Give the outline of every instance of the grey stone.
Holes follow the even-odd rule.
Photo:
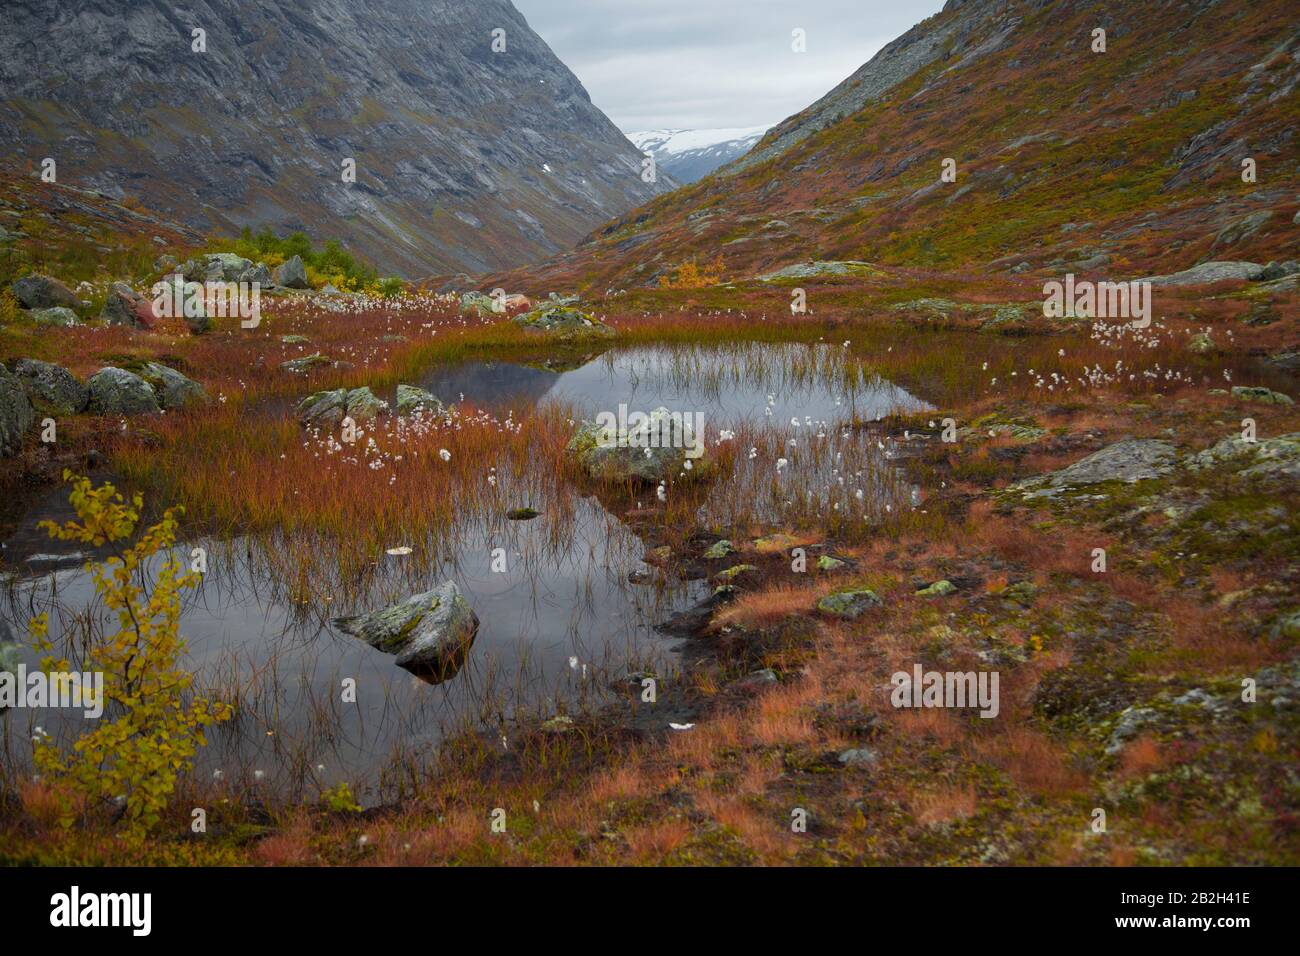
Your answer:
[[[153,388],[162,408],[168,410],[180,409],[191,403],[207,402],[208,397],[202,386],[198,383],[172,368],[158,363],[149,362],[140,371],[140,377],[150,384]]]
[[[65,307],[74,310],[82,309],[82,303],[70,289],[61,282],[48,276],[40,274],[32,274],[15,280],[12,284],[12,292],[22,306],[28,309],[39,309],[55,307]]]
[[[295,255],[274,270],[273,277],[276,284],[283,287],[297,289],[309,289],[310,285],[307,279],[304,265],[300,256]]]
[[[1213,261],[1200,264],[1176,273],[1151,277],[1147,280],[1154,286],[1175,286],[1207,284],[1228,280],[1252,281],[1258,279],[1264,270],[1263,266],[1257,263],[1242,261]]]
[[[24,436],[35,420],[35,413],[26,388],[22,380],[0,365],[0,456],[10,456],[15,454],[21,449]]]
[[[73,415],[85,410],[89,400],[89,389],[66,369],[58,365],[32,359],[22,359],[13,366],[13,373],[22,381],[36,413],[42,415]]]
[[[160,410],[156,394],[151,386],[140,376],[117,367],[107,367],[94,374],[87,382],[89,393],[88,409],[91,413],[101,415],[122,415],[129,416],[156,412]]]

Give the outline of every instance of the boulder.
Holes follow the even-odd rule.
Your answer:
[[[1021,482],[1016,487],[1023,488],[1046,484],[1045,492],[1055,489],[1069,488],[1111,481],[1134,482],[1162,477],[1173,470],[1177,458],[1175,447],[1170,442],[1153,439],[1128,439],[1108,446],[1063,469]]]
[[[312,369],[320,366],[332,364],[328,358],[318,352],[307,356],[285,361],[278,366],[283,370],[296,373],[306,373]]]
[[[1271,261],[1266,265],[1258,277],[1258,281],[1266,282],[1284,278],[1300,273],[1300,261],[1288,260],[1281,263]]]
[[[474,314],[485,316],[499,312],[496,301],[491,296],[475,291],[465,293],[460,296],[459,311],[463,314]]]
[[[419,412],[426,415],[439,416],[445,414],[446,409],[440,400],[426,390],[415,386],[404,384],[398,384],[396,392],[396,399],[395,410],[397,415],[402,417],[411,415]]]
[[[75,312],[70,308],[63,306],[51,307],[31,310],[29,314],[30,319],[40,325],[64,327],[68,327],[81,324]]]
[[[368,386],[353,389],[338,389],[319,391],[304,398],[297,406],[297,417],[304,426],[332,427],[341,423],[346,416],[357,423],[374,419],[387,405],[374,396]]]
[[[513,317],[513,321],[527,332],[542,334],[561,341],[567,341],[616,337],[617,333],[613,328],[592,318],[579,310],[568,307],[553,307],[549,306]]]
[[[304,265],[300,256],[295,255],[276,268],[273,273],[273,279],[276,285],[294,289],[310,289],[310,284],[307,279]]]
[[[216,253],[199,256],[189,260],[180,268],[186,280],[200,282],[219,281],[230,282],[239,281],[240,276],[254,265],[250,260],[232,253]]]
[[[22,306],[28,309],[39,309],[55,307],[64,307],[74,310],[82,308],[82,303],[66,285],[51,277],[39,274],[32,274],[15,280],[12,284],[12,292]]]
[[[161,407],[166,410],[180,409],[191,403],[207,402],[208,397],[202,386],[198,383],[172,368],[150,361],[138,373],[154,390]]]
[[[1154,286],[1179,286],[1209,284],[1227,280],[1250,281],[1258,279],[1264,270],[1264,266],[1255,263],[1242,261],[1211,261],[1194,266],[1186,270],[1171,274],[1151,277],[1147,280]]]
[[[138,375],[120,368],[107,367],[94,374],[87,382],[89,392],[88,409],[91,413],[101,415],[121,415],[130,416],[147,413],[154,413],[160,410],[157,397],[152,386]]]
[[[13,372],[22,382],[36,415],[73,415],[85,410],[89,400],[89,389],[70,372],[61,366],[33,359],[23,359],[14,364]]]
[[[638,425],[624,428],[606,427],[590,422],[583,422],[567,445],[567,451],[591,477],[602,481],[656,483],[685,476],[700,477],[708,472],[711,462],[703,452],[703,436],[695,436],[689,416],[673,419],[667,408],[661,407],[642,417]],[[701,454],[694,458],[687,456],[697,441]],[[677,438],[668,441],[675,431]]]
[[[1293,399],[1284,393],[1279,392],[1263,387],[1234,386],[1231,391],[1232,397],[1243,400],[1272,404],[1293,405]]]
[[[459,670],[476,635],[479,621],[453,581],[447,581],[438,588],[410,597],[400,603],[362,615],[335,619],[332,624],[345,633],[357,637],[383,652],[396,655],[397,665],[435,682],[448,679]]]
[[[851,588],[832,592],[816,602],[816,609],[825,614],[842,619],[855,620],[868,610],[881,605],[882,601],[874,592],[866,588]]]
[[[15,454],[21,449],[25,433],[35,420],[35,413],[23,381],[0,364],[0,456],[10,456]]]
[[[265,264],[259,262],[240,273],[237,281],[245,283],[255,283],[261,288],[266,288],[272,286],[274,282],[271,272]]]
[[[157,319],[153,309],[153,302],[122,282],[115,282],[112,287],[105,301],[100,318],[113,325],[126,325],[138,328],[152,328]]]

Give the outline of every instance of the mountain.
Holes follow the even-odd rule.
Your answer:
[[[1292,260],[1299,245],[1300,23],[1290,0],[967,0],[949,4],[891,43],[822,99],[771,129],[747,155],[701,181],[652,200],[593,233],[578,249],[520,277],[542,288],[583,287],[601,290],[653,286],[684,261],[723,261],[724,280],[756,276],[809,260],[861,260],[881,266],[950,273],[1060,275],[1070,269],[1128,278],[1176,271],[1206,260]],[[942,181],[945,158],[955,161],[955,182]],[[1105,52],[1093,52],[1094,30],[1105,30]],[[1245,160],[1253,161],[1254,181],[1243,181]]]
[[[699,180],[721,166],[746,153],[770,127],[756,127],[693,130],[665,129],[627,133],[628,138],[642,153],[653,156],[659,169],[667,171],[677,182],[685,184]]]
[[[664,176],[656,186],[641,182],[640,155],[589,98],[582,86],[507,0],[198,0],[183,7],[130,0],[8,0],[0,40],[0,134],[12,159],[35,170],[45,156],[56,159],[58,181],[136,201],[204,232],[231,233],[248,224],[338,239],[382,268],[411,275],[506,268],[566,249],[591,229],[674,184]],[[505,52],[493,52],[494,30],[504,30]],[[355,183],[344,182],[344,162],[355,159]]]

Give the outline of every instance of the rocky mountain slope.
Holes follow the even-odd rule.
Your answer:
[[[664,170],[677,181],[684,184],[697,181],[720,167],[745,154],[757,143],[769,127],[761,126],[748,128],[702,129],[693,130],[663,129],[628,133],[628,137],[640,151],[655,158],[658,168]]]
[[[52,156],[60,182],[132,199],[201,231],[230,233],[247,224],[340,239],[381,267],[409,275],[513,267],[566,249],[590,229],[673,184],[669,178],[650,186],[640,179],[640,156],[507,0],[291,0],[265,5],[246,0],[201,0],[185,7],[123,0],[16,0],[5,5],[6,28],[0,35],[0,135],[12,157],[34,170]],[[493,52],[494,30],[504,30],[505,52]],[[355,160],[355,182],[343,181],[347,159]]]
[[[743,159],[698,182],[632,211],[592,235],[579,249],[519,278],[547,287],[568,283],[606,290],[656,285],[685,260],[724,261],[724,280],[760,275],[808,260],[854,260],[923,270],[1058,276],[1068,270],[1125,278],[1174,271],[1205,261],[1292,259],[1300,242],[1300,156],[1295,133],[1300,124],[1300,23],[1287,0],[1164,0],[1099,4],[1079,0],[951,0],[944,9],[890,44],[820,101],[774,127]],[[1095,30],[1105,30],[1105,52],[1094,52]],[[945,159],[954,160],[955,181],[943,181]],[[1254,180],[1243,178],[1245,160],[1253,160]]]

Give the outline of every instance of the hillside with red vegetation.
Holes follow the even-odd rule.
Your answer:
[[[1300,23],[1287,0],[1175,0],[1111,3],[974,0],[953,3],[890,44],[826,97],[772,129],[751,153],[706,179],[649,202],[589,236],[576,250],[545,265],[492,278],[536,290],[575,284],[596,291],[664,286],[684,263],[723,260],[724,280],[745,279],[808,260],[863,260],[877,265],[958,273],[1057,274],[1072,271],[1125,279],[1178,270],[1209,260],[1291,259],[1300,243],[1300,157],[1294,137],[1300,113]],[[956,160],[955,182],[942,181],[944,159]],[[1254,160],[1255,182],[1243,181],[1243,160]],[[1096,29],[1105,30],[1105,52],[1094,52]]]

